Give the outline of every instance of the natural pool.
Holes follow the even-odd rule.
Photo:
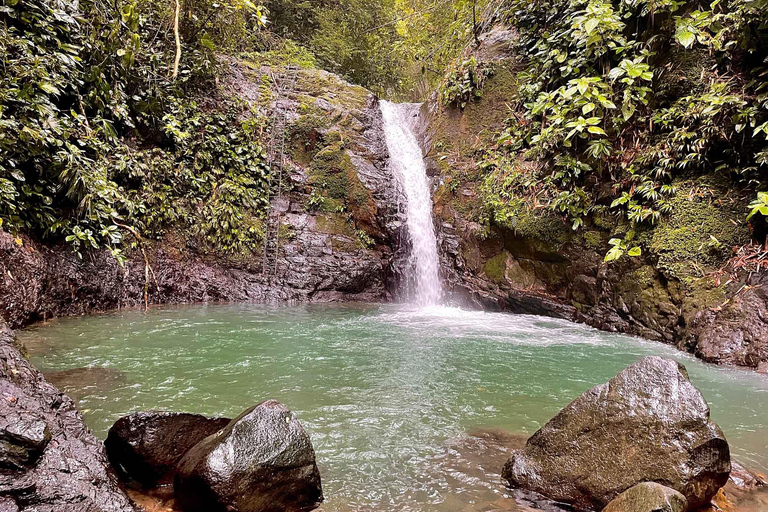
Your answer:
[[[723,428],[735,458],[754,468],[768,470],[768,376],[707,365],[666,345],[598,331],[564,321],[530,316],[475,312],[443,307],[418,308],[401,305],[321,305],[272,307],[253,305],[216,305],[129,311],[90,317],[63,319],[37,325],[19,334],[37,365],[78,400],[87,422],[102,439],[116,418],[133,411],[160,409],[233,416],[266,398],[275,398],[291,408],[311,435],[323,479],[327,511],[366,510],[439,511],[520,510],[513,500],[507,498],[498,476],[512,439],[500,432],[531,434],[581,392],[607,380],[640,357],[651,354],[675,358],[686,365],[692,381],[710,402],[713,418]],[[86,367],[91,371],[66,371]]]

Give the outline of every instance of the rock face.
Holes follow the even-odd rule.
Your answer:
[[[323,499],[319,472],[315,462],[315,453],[308,435],[286,407],[271,399],[246,411],[222,430],[198,443],[179,462],[173,488],[177,501],[185,512],[221,512],[235,510],[239,512],[278,512],[307,509]]]
[[[225,427],[231,420],[227,418],[209,418],[196,414],[168,412],[140,412],[120,418],[110,429],[105,444],[107,455],[111,464],[122,478],[127,481],[133,480],[148,488],[172,483],[177,463],[194,445]]]
[[[695,354],[708,362],[733,364],[759,368],[768,368],[768,276],[758,275],[751,278],[747,283],[750,287],[735,295],[729,303],[718,311],[708,310],[698,311],[692,322],[693,326],[687,340]]]
[[[0,511],[67,512],[131,512],[135,510],[111,473],[101,444],[87,429],[72,400],[52,386],[21,354],[9,329],[0,319],[0,435]]]
[[[687,500],[681,493],[659,484],[651,482],[643,482],[632,487],[615,498],[604,508],[602,512],[684,512],[687,508]]]
[[[582,510],[599,510],[622,492],[639,483],[647,481],[658,482],[683,494],[692,510],[708,502],[727,481],[731,466],[729,447],[720,429],[709,417],[709,407],[701,394],[689,381],[685,368],[677,362],[656,357],[646,357],[624,370],[611,380],[586,392],[567,406],[528,440],[525,449],[515,452],[504,466],[503,476],[511,485],[531,489],[557,501],[569,503]]]

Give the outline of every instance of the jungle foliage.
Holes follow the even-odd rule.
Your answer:
[[[733,195],[745,204],[768,184],[768,3],[764,0],[716,0],[710,4],[679,0],[514,0],[503,17],[519,29],[518,51],[526,60],[519,78],[519,101],[505,131],[486,154],[484,190],[492,214],[502,223],[514,217],[521,197],[531,209],[550,208],[567,219],[575,230],[599,217],[612,217],[631,226],[629,232],[651,228],[672,212],[677,180],[715,174],[730,182]],[[625,253],[639,254],[639,248],[628,246],[630,240],[614,239],[607,259],[612,260]],[[752,205],[754,215],[765,211],[761,193]],[[755,236],[762,241],[766,234],[755,225]],[[713,201],[728,200],[715,194]]]
[[[270,26],[274,33],[294,40],[307,47],[315,56],[322,67],[337,73],[386,97],[417,101],[424,101],[440,81],[446,68],[473,40],[475,29],[480,30],[481,21],[492,19],[493,9],[499,6],[499,0],[267,0],[263,3],[269,12]]]
[[[217,111],[207,112],[188,99],[192,92],[216,77],[215,50],[241,48],[264,22],[263,12],[248,0],[236,3],[184,2],[179,31],[184,42],[177,78],[172,76],[175,49],[173,31],[174,5],[143,1],[111,2],[92,0],[77,2],[37,0],[9,0],[0,9],[0,54],[4,63],[0,77],[0,221],[4,228],[54,240],[66,239],[80,255],[85,248],[109,247],[120,261],[124,258],[120,247],[125,225],[148,235],[158,235],[172,221],[196,229],[211,243],[228,250],[252,244],[251,230],[240,219],[263,205],[264,183],[268,171],[258,145],[254,145],[254,128],[238,118],[241,107],[225,100]]]
[[[331,0],[269,0],[263,6],[248,0],[207,1],[107,0],[7,0],[0,8],[0,52],[3,62],[0,82],[0,224],[4,229],[54,241],[66,240],[80,256],[86,248],[108,247],[121,262],[125,235],[159,238],[172,229],[195,237],[195,243],[230,253],[254,249],[262,237],[261,219],[267,207],[269,169],[261,147],[266,120],[262,112],[252,112],[234,97],[209,96],[230,54],[266,65],[319,65],[386,95],[405,96],[421,82],[423,97],[440,77],[445,62],[455,56],[470,32],[473,1]]]

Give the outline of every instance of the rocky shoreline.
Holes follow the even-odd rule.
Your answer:
[[[64,242],[50,244],[25,234],[13,235],[0,229],[0,314],[13,329],[53,317],[81,315],[149,304],[228,302],[288,303],[315,302],[382,302],[392,298],[403,253],[397,254],[403,215],[399,210],[399,187],[387,169],[387,152],[378,100],[373,93],[322,70],[308,69],[298,71],[296,89],[285,98],[273,90],[269,96],[263,92],[262,78],[275,73],[268,67],[259,68],[250,63],[226,59],[227,70],[217,93],[205,99],[216,109],[215,98],[233,96],[270,117],[283,110],[286,120],[286,171],[290,173],[284,193],[271,199],[270,215],[277,216],[279,234],[276,258],[265,265],[263,247],[243,254],[229,254],[213,248],[188,233],[169,230],[162,239],[141,241],[150,266],[148,270],[139,248],[130,249],[128,262],[122,268],[107,249],[87,251],[81,259]]]
[[[47,381],[39,371],[33,367],[23,354],[9,328],[0,320],[0,451],[0,510],[10,512],[132,512],[136,510],[121,488],[107,460],[103,444],[88,430],[74,402]]]

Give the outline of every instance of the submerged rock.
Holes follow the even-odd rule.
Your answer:
[[[735,489],[743,491],[752,491],[768,487],[765,476],[748,469],[738,462],[732,461],[731,466],[731,470],[729,478],[729,484]]]
[[[701,394],[690,382],[685,368],[677,362],[656,357],[646,357],[624,370],[611,380],[586,392],[567,406],[528,440],[525,449],[515,452],[504,466],[503,477],[512,485],[533,490],[555,500],[570,503],[581,510],[599,510],[626,489],[645,481],[659,482],[683,494],[692,510],[707,503],[727,481],[731,466],[729,447],[720,429],[709,417],[709,407]]]
[[[168,412],[140,412],[120,418],[110,429],[105,444],[109,460],[121,478],[127,481],[133,480],[147,488],[172,483],[176,465],[187,452],[200,441],[224,428],[231,420],[227,418],[210,418],[196,414]]]
[[[178,503],[185,512],[219,512],[235,510],[239,512],[280,512],[310,508],[322,499],[320,476],[315,460],[315,453],[308,435],[286,407],[273,399],[247,410],[222,430],[198,443],[180,461],[174,483],[174,491]]]
[[[126,373],[118,369],[105,367],[83,367],[65,370],[44,373],[46,379],[78,402],[84,397],[96,393],[103,396],[128,383]]]
[[[42,375],[22,356],[11,332],[0,318],[0,438],[0,511],[69,512],[130,512],[135,510],[111,473],[102,445],[87,429],[73,401],[44,379]]]
[[[681,493],[657,483],[651,482],[644,482],[634,486],[620,494],[604,508],[602,512],[684,512],[687,508],[687,500]]]

